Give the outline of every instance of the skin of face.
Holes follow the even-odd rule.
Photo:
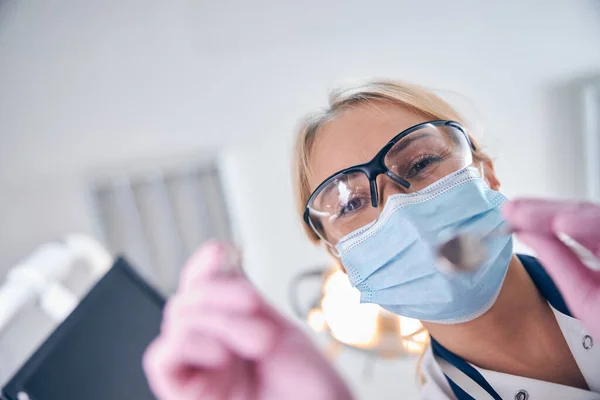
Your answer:
[[[315,190],[321,182],[333,174],[345,168],[367,162],[372,159],[385,144],[400,132],[415,125],[432,120],[436,118],[418,113],[407,108],[394,104],[383,102],[370,102],[346,108],[325,124],[317,134],[312,150],[310,161],[311,172],[308,176],[311,192]],[[401,188],[386,177],[380,175],[377,182],[380,192],[380,208],[384,205],[386,200],[389,195],[402,192]],[[489,184],[494,176],[489,173],[484,175]],[[482,165],[474,165],[482,170]]]

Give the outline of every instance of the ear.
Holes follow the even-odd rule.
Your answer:
[[[486,157],[486,158],[478,163],[478,168],[486,182],[491,189],[495,191],[499,191],[501,185],[496,175],[493,163],[491,159]]]

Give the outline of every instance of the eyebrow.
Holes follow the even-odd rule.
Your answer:
[[[425,137],[433,137],[438,138],[439,136],[434,134],[431,132],[422,132],[412,135],[410,134],[404,137],[399,139],[387,152],[386,156],[392,156],[402,151],[409,146],[414,142]]]
[[[399,139],[388,151],[385,155],[394,155],[402,151],[409,146],[414,142],[425,137],[433,137],[438,138],[439,136],[431,132],[417,132],[419,133],[410,134],[404,137]],[[335,178],[320,192],[318,196],[323,198],[327,196],[333,189],[335,180],[341,177],[348,177],[348,174],[340,174],[335,176]],[[355,166],[361,164],[358,164],[345,168],[346,169],[351,168]],[[360,173],[362,172],[357,171],[351,173]],[[346,182],[349,180],[345,179],[344,181]]]

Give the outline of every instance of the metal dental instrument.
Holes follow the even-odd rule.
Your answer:
[[[506,226],[490,234],[486,235],[480,235],[472,233],[459,233],[443,243],[438,247],[437,252],[439,258],[444,267],[448,268],[450,272],[467,272],[475,270],[485,262],[487,255],[487,250],[486,241],[494,237],[509,235],[515,232],[510,227]]]

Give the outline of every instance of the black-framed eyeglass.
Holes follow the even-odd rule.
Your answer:
[[[464,128],[459,122],[448,120],[434,120],[415,125],[399,133],[393,138],[368,162],[346,168],[335,173],[326,179],[313,191],[306,204],[304,214],[304,221],[326,242],[333,245],[343,236],[377,219],[380,202],[380,195],[377,180],[380,175],[384,175],[396,184],[402,192],[411,193],[421,189],[451,173],[472,163],[472,153],[475,149]]]

